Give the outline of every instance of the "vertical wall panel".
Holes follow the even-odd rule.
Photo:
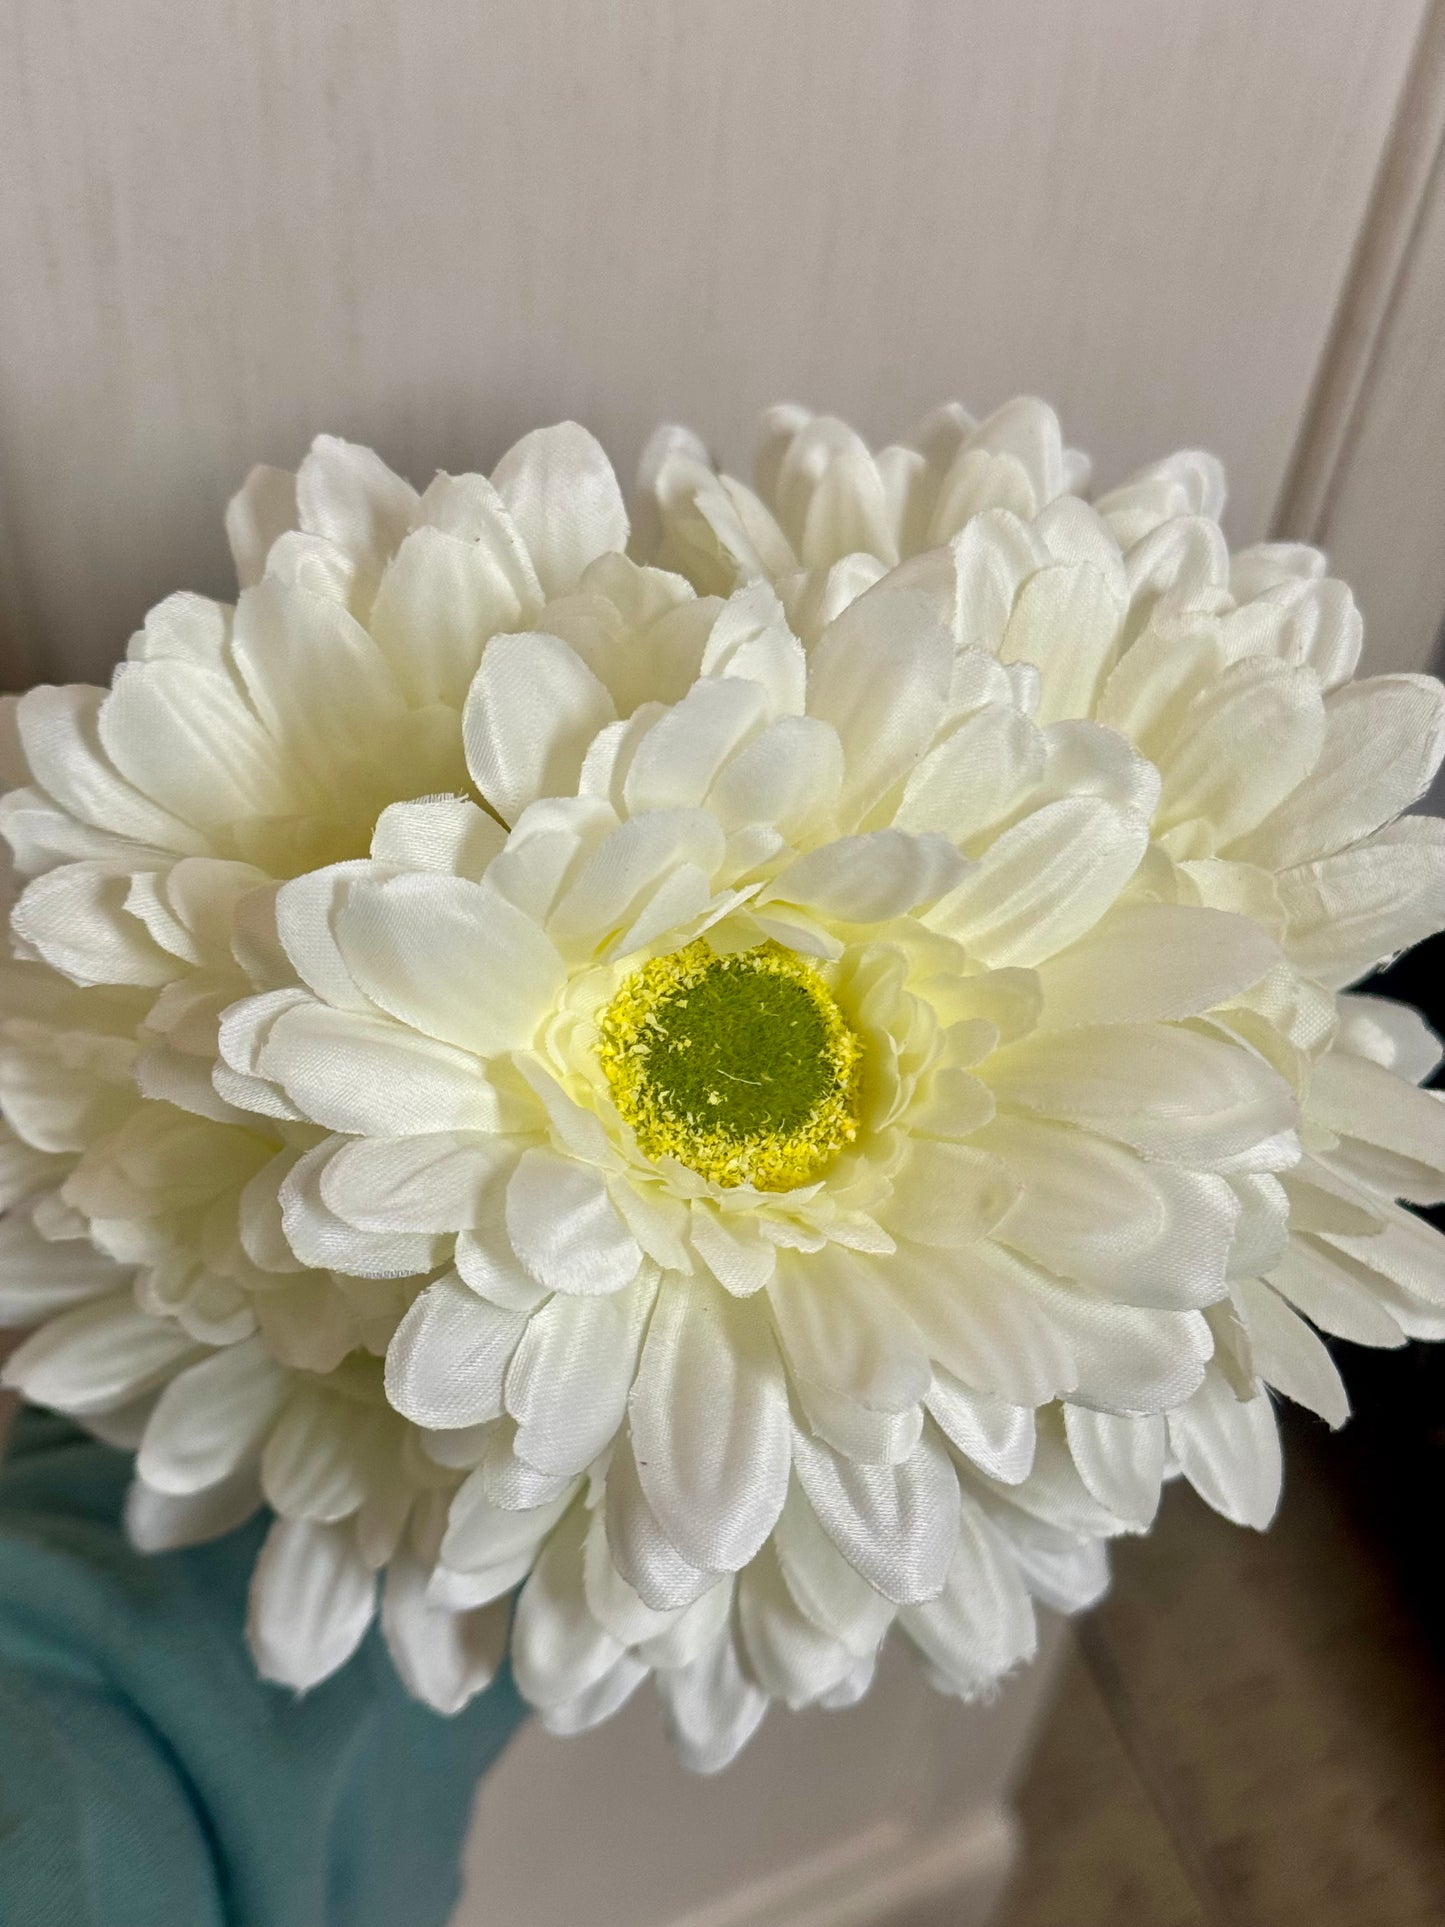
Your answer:
[[[0,124],[0,518],[8,531],[11,632],[48,672],[103,674],[146,605],[176,584],[225,589],[218,509],[252,460],[292,461],[320,426],[368,438],[413,473],[488,462],[521,427],[571,411],[597,425],[626,464],[658,414],[688,416],[739,460],[755,409],[785,395],[844,410],[882,436],[952,392],[984,407],[1023,387],[1057,399],[1073,434],[1114,473],[1183,440],[1209,442],[1231,462],[1236,532],[1258,535],[1271,515],[1422,15],[1414,0],[832,0],[547,0],[187,0],[13,0],[0,14]]]
[[[1282,505],[1282,531],[1324,544],[1335,570],[1352,582],[1366,620],[1365,667],[1373,672],[1431,667],[1445,642],[1445,0],[1434,0],[1420,39],[1390,147],[1359,239],[1355,262]]]

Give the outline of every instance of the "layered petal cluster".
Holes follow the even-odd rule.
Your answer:
[[[980,1694],[1033,1651],[1035,1604],[1077,1611],[1106,1586],[1108,1540],[1149,1527],[1165,1480],[1182,1475],[1229,1518],[1265,1525],[1280,1491],[1277,1392],[1340,1422],[1345,1394],[1320,1333],[1381,1345],[1445,1331],[1445,1246],[1409,1206],[1445,1199],[1445,1106],[1427,1089],[1439,1052],[1414,1014],[1349,986],[1445,920],[1445,834],[1409,809],[1445,747],[1440,686],[1420,676],[1356,681],[1360,618],[1315,551],[1277,544],[1229,555],[1218,464],[1186,453],[1088,503],[1086,466],[1042,403],[1015,401],[980,424],[952,406],[876,456],[843,423],[784,408],[767,417],[753,489],[719,473],[684,430],[653,439],[634,534],[602,451],[571,424],[524,438],[488,478],[440,477],[420,496],[367,452],[322,438],[295,476],[257,470],[228,518],[243,588],[234,608],[178,596],[154,611],[109,690],[37,689],[8,711],[1,821],[21,882],[0,989],[0,1323],[33,1326],[6,1378],[137,1453],[131,1532],[157,1548],[221,1532],[264,1501],[277,1515],[256,1575],[250,1639],[268,1675],[305,1687],[345,1661],[377,1610],[410,1690],[451,1711],[489,1680],[509,1635],[517,1681],[555,1731],[595,1725],[651,1676],[683,1758],[709,1770],[733,1757],[772,1703],[845,1705],[866,1690],[883,1640],[902,1636],[944,1691]]]
[[[437,1270],[397,1329],[387,1356],[387,1394],[470,1469],[453,1511],[437,1594],[514,1583],[516,1518],[541,1513],[550,1549],[521,1594],[517,1675],[564,1726],[602,1716],[650,1665],[686,1697],[704,1679],[793,1703],[847,1693],[895,1616],[955,1692],[986,1685],[1011,1639],[1027,1646],[1027,1586],[1013,1536],[1056,1537],[1042,1563],[1078,1557],[1121,1522],[1087,1491],[1057,1413],[1039,1438],[1034,1409],[1067,1396],[1101,1423],[1157,1420],[1203,1386],[1214,1344],[1208,1314],[1228,1299],[1237,1234],[1260,1189],[1299,1158],[1295,1091],[1261,1052],[1216,1020],[1282,964],[1276,942],[1252,920],[1210,907],[1161,901],[1143,872],[1159,777],[1119,736],[1090,722],[1040,726],[1026,712],[1034,678],[961,651],[927,599],[888,582],[857,599],[806,654],[766,584],[740,590],[713,614],[699,677],[681,699],[608,723],[563,688],[564,645],[546,645],[551,721],[541,728],[506,651],[488,652],[472,687],[488,728],[468,733],[478,804],[455,797],[398,805],[384,814],[368,862],[347,862],[285,885],[275,898],[283,977],[226,1014],[223,1088],[236,1101],[329,1135],[277,1171],[280,1218],[297,1254],[382,1278]],[[744,1044],[785,1107],[787,1031],[757,959],[785,955],[860,1047],[852,1131],[771,1189],[715,1156],[757,1100],[728,1090]],[[609,1071],[618,1008],[673,987],[650,1009],[641,1076],[670,1098],[660,1042],[709,1048],[707,995],[742,997],[740,1034],[698,1087],[708,1129],[658,1147],[626,1109],[634,1086]],[[721,1712],[690,1752],[715,1764],[748,1722]],[[984,1635],[967,1617],[1008,1591],[1007,1626]],[[594,671],[571,652],[565,688],[585,691]]]
[[[1200,1424],[1229,1431],[1226,1482],[1186,1437],[1161,1452],[1151,1426],[1150,1467],[1181,1463],[1230,1517],[1265,1523],[1279,1495],[1279,1453],[1265,1388],[1272,1385],[1338,1425],[1348,1406],[1336,1369],[1310,1326],[1361,1342],[1394,1343],[1432,1331],[1445,1299],[1445,1253],[1432,1231],[1395,1202],[1434,1203],[1445,1171],[1445,1115],[1414,1087],[1434,1068],[1434,1045],[1412,1014],[1336,994],[1445,922],[1445,822],[1404,814],[1429,786],[1445,752],[1445,693],[1433,677],[1392,675],[1356,680],[1362,625],[1347,586],[1327,576],[1324,556],[1302,545],[1266,544],[1231,554],[1219,525],[1225,481],[1215,458],[1187,450],[1086,504],[1052,410],[1029,399],[1008,404],[978,430],[957,406],[937,411],[905,445],[874,453],[843,423],[784,408],[764,417],[755,492],[717,471],[685,431],[661,430],[644,469],[656,547],[709,583],[773,580],[805,634],[883,573],[933,598],[962,658],[978,650],[1037,672],[1039,720],[1093,719],[1124,736],[1160,773],[1146,862],[1150,888],[1164,901],[1238,911],[1272,934],[1288,962],[1219,1020],[1270,1060],[1297,1092],[1308,1156],[1296,1173],[1257,1185],[1235,1264],[1256,1273],[1232,1291],[1230,1317],[1212,1313],[1217,1352],[1196,1404]],[[1345,1219],[1371,1244],[1352,1249],[1364,1272],[1341,1287],[1331,1233],[1348,1236]],[[945,460],[970,467],[969,512],[955,517],[940,479]],[[1125,1516],[1150,1518],[1159,1480],[1151,1475]],[[1101,1492],[1108,1475],[1079,1463]]]

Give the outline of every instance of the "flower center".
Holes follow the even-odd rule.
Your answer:
[[[720,956],[702,939],[645,965],[625,980],[600,1019],[599,1057],[618,1109],[648,1158],[671,1157],[725,1188],[747,1183],[761,1190],[786,1190],[811,1182],[857,1134],[862,1046],[814,964],[773,943]]]

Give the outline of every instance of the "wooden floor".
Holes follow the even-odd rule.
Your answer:
[[[1273,1532],[1263,1537],[1226,1525],[1182,1486],[1170,1490],[1154,1535],[1120,1548],[1112,1596],[1076,1629],[1074,1657],[1019,1802],[1029,1845],[1002,1927],[1443,1927],[1445,1912],[1445,1589],[1432,1594],[1439,1614],[1420,1610],[1418,1563],[1405,1582],[1371,1524],[1376,1515],[1401,1513],[1378,1460],[1330,1462],[1344,1447],[1318,1429],[1291,1437],[1287,1497]],[[1445,1487],[1433,1478],[1412,1516],[1432,1542],[1445,1538]]]

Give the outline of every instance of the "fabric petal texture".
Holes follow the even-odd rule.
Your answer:
[[[1445,1244],[1417,1210],[1445,1199],[1441,1048],[1414,1013],[1351,986],[1445,922],[1445,828],[1412,810],[1445,755],[1445,692],[1428,676],[1373,676],[1351,592],[1302,544],[1228,550],[1218,462],[1187,450],[1097,492],[1048,405],[1020,397],[981,420],[949,403],[888,448],[791,404],[764,416],[751,483],[722,472],[690,430],[665,426],[647,446],[633,512],[599,443],[575,422],[529,433],[487,475],[439,475],[420,493],[369,450],[323,435],[294,473],[256,469],[227,513],[237,600],[174,595],[149,614],[108,688],[40,688],[11,700],[2,833],[15,869],[10,949],[0,973],[0,1319],[25,1329],[4,1381],[136,1454],[127,1530],[145,1551],[201,1542],[269,1507],[247,1630],[261,1672],[300,1692],[347,1664],[376,1616],[407,1691],[447,1715],[485,1689],[504,1660],[551,1732],[588,1731],[652,1680],[679,1757],[704,1773],[727,1766],[770,1709],[853,1704],[897,1638],[946,1694],[982,1697],[1034,1653],[1036,1605],[1077,1613],[1103,1593],[1111,1538],[1148,1530],[1170,1477],[1237,1524],[1262,1530],[1281,1500],[1280,1397],[1346,1419],[1336,1347],[1445,1337]]]

